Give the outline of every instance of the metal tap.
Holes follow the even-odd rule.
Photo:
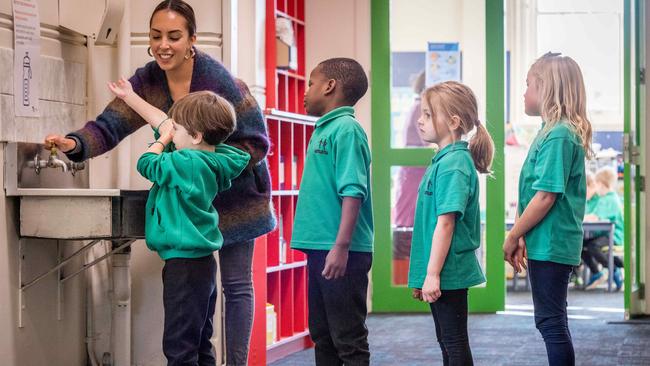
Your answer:
[[[50,152],[50,155],[47,161],[47,167],[54,168],[61,167],[63,171],[63,172],[67,172],[68,168],[66,163],[62,160],[58,158],[57,151],[58,149],[52,144]]]

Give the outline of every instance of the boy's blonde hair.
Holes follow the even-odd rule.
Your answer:
[[[455,116],[460,120],[460,126],[461,134],[467,134],[476,127],[476,132],[469,142],[469,149],[476,168],[480,173],[491,173],[490,169],[494,152],[494,146],[493,141],[487,130],[480,122],[478,118],[478,109],[476,97],[471,89],[465,85],[461,83],[453,81],[448,81],[431,86],[423,92],[423,99],[428,105],[434,117],[439,113],[443,113],[446,117],[450,119]]]
[[[549,52],[535,61],[530,69],[530,73],[536,78],[542,119],[546,122],[545,131],[548,131],[563,118],[567,120],[581,140],[587,158],[593,157],[593,152],[591,147],[592,133],[592,127],[586,115],[586,93],[582,74],[578,65],[572,58]]]
[[[210,145],[218,145],[227,139],[236,128],[236,115],[233,106],[224,98],[210,91],[200,91],[191,93],[178,100],[169,110],[169,115],[175,122],[185,128],[190,136],[196,137],[197,133],[201,133],[205,142]]]
[[[611,168],[605,167],[598,170],[595,176],[595,180],[610,190],[614,190],[617,182],[617,176],[616,172]]]
[[[593,186],[595,183],[595,177],[593,173],[589,172],[587,172],[586,175],[586,185],[589,186]]]

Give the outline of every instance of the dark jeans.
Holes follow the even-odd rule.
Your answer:
[[[216,287],[216,275],[217,265],[213,255],[199,258],[174,258],[166,261],[162,272],[164,316],[163,351],[168,361],[168,366],[214,366],[216,363],[210,340],[213,332],[213,326],[212,321],[214,313],[217,294]]]
[[[599,272],[598,263],[600,263],[604,268],[608,268],[608,256],[601,249],[609,247],[609,238],[605,236],[601,236],[589,239],[584,239],[583,242],[582,259],[584,263],[590,270],[593,275]],[[622,268],[623,264],[622,260],[617,256],[614,256],[614,263],[615,267]]]
[[[430,305],[431,310],[434,320],[437,339],[443,354],[443,365],[448,366],[469,366],[473,365],[473,361],[469,343],[467,327],[468,312],[467,289],[459,289],[457,290],[443,290],[439,299]]]
[[[335,280],[327,280],[322,275],[328,250],[305,250],[308,261],[308,293],[309,327],[311,337],[315,345],[315,361],[317,366],[334,366],[338,365],[355,366],[364,366],[369,365],[370,352],[367,339],[368,331],[365,322],[367,314],[367,307],[366,302],[368,283],[368,275],[372,262],[372,253],[350,252],[345,275]]]
[[[254,300],[251,269],[254,245],[254,240],[231,244],[223,247],[219,251],[219,264],[221,276],[221,281],[225,298],[225,328],[226,350],[226,366],[240,366],[247,365],[248,361],[249,344],[253,320]]]
[[[567,295],[569,279],[573,266],[546,261],[528,260],[528,269],[534,307],[535,323],[543,338],[546,346],[548,361],[550,366],[575,366],[575,358],[573,345],[568,325],[567,310]]]

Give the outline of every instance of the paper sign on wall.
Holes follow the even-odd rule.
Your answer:
[[[461,81],[461,56],[459,48],[459,43],[437,43],[429,42],[427,47],[426,62],[425,83],[427,87],[431,86],[438,83],[446,81]]]
[[[40,117],[39,100],[39,81],[40,39],[40,26],[37,2],[36,0],[13,0],[14,38],[14,94],[15,116]]]

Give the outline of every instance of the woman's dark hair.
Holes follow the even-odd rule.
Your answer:
[[[150,20],[150,28],[152,24],[153,17],[158,11],[165,10],[170,10],[175,12],[182,16],[186,20],[187,28],[190,37],[194,36],[196,32],[196,23],[195,14],[193,8],[183,0],[166,0],[159,3],[156,7],[152,13]]]

